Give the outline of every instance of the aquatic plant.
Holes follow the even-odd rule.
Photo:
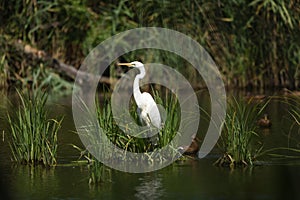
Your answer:
[[[98,102],[96,106],[97,107],[98,121],[100,126],[104,131],[109,139],[116,145],[120,148],[126,150],[133,152],[145,152],[153,150],[154,146],[149,139],[134,137],[135,136],[125,134],[118,126],[114,120],[111,106],[109,98],[104,98],[104,101],[101,107]],[[174,95],[166,94],[165,98],[161,98],[158,93],[152,90],[154,98],[156,103],[162,106],[165,110],[166,116],[161,116],[165,121],[163,125],[163,128],[159,131],[158,136],[157,148],[161,148],[170,143],[170,142],[174,137],[179,126],[180,118],[180,113],[178,101]],[[132,100],[129,112],[137,124],[140,121],[137,114],[137,105]],[[131,127],[126,127],[129,129]],[[133,129],[129,131],[134,131]],[[160,113],[161,115],[164,113]]]
[[[165,97],[162,100],[157,93],[155,93],[154,97],[157,103],[163,106],[164,107],[166,116],[165,117],[165,121],[163,125],[163,129],[159,132],[159,148],[161,148],[169,144],[170,144],[171,140],[176,136],[179,126],[181,118],[180,108],[178,100],[174,95],[166,93]]]
[[[262,150],[262,146],[257,146],[254,140],[258,136],[257,132],[257,120],[265,108],[268,103],[268,101],[264,103],[255,103],[251,101],[238,100],[235,98],[230,102],[228,102],[228,109],[226,115],[222,134],[221,139],[221,147],[224,153],[222,157],[217,160],[215,164],[229,166],[233,167],[237,165],[252,165],[254,156]]]
[[[178,102],[174,95],[166,94],[165,98],[160,98],[157,92],[152,91],[156,103],[161,105],[166,110],[166,117],[162,117],[165,122],[163,127],[157,135],[158,140],[156,144],[152,143],[150,138],[140,138],[124,133],[115,121],[112,111],[110,98],[106,95],[103,97],[103,101],[101,101],[101,106],[98,99],[96,99],[96,110],[99,127],[95,127],[94,122],[87,122],[92,124],[80,128],[84,131],[78,134],[83,134],[82,137],[89,143],[88,148],[84,150],[75,145],[72,145],[81,152],[88,161],[90,163],[88,168],[90,176],[89,179],[90,184],[97,184],[107,180],[106,179],[110,177],[110,170],[93,155],[89,153],[89,151],[110,158],[111,152],[107,151],[106,143],[100,143],[102,142],[99,137],[99,128],[101,128],[103,132],[112,143],[125,151],[140,153],[149,153],[146,159],[149,159],[150,162],[156,159],[164,160],[161,158],[153,157],[150,152],[155,148],[160,148],[170,143],[173,138],[174,137],[179,126],[180,114]],[[136,109],[137,107],[132,98],[130,102],[130,107],[129,112],[135,122],[133,123],[139,123],[138,115]],[[90,112],[86,105],[82,101],[82,109],[89,115]],[[111,162],[117,162],[126,158],[121,157]],[[174,154],[170,154],[169,156],[175,156],[178,151],[174,148]],[[128,125],[127,129],[132,132],[134,130]],[[122,116],[114,116],[118,117],[122,118]]]
[[[104,182],[105,181],[111,180],[111,169],[107,167],[101,162],[99,160],[95,159],[92,163],[88,165],[89,175],[89,184],[96,185]]]
[[[289,104],[291,108],[289,112],[294,122],[293,121],[293,126],[297,126],[299,131],[300,129],[300,97],[295,95],[293,95],[289,100]]]
[[[106,151],[107,149],[105,148],[107,144],[103,143],[100,139],[100,132],[99,128],[102,128],[106,134],[107,137],[111,139],[113,137],[113,133],[119,132],[118,128],[113,121],[112,113],[110,105],[108,101],[104,101],[104,104],[100,106],[99,99],[96,99],[96,107],[97,119],[100,127],[96,127],[94,123],[89,119],[87,119],[87,126],[81,127],[81,131],[78,132],[78,134],[83,134],[80,136],[85,138],[85,142],[88,143],[88,147],[85,149],[73,144],[72,146],[80,152],[80,158],[83,157],[87,160],[89,176],[88,181],[90,185],[98,185],[108,180],[111,176],[111,172],[110,168],[106,167],[102,162],[97,159],[94,154],[102,155],[102,156],[106,156],[110,157],[110,152]],[[85,103],[81,100],[78,101],[82,104],[83,111],[88,117],[91,113],[91,112]],[[90,151],[95,153],[91,155]],[[104,99],[108,99],[105,95]],[[121,142],[121,139],[117,140]]]
[[[287,110],[288,114],[287,119],[289,121],[290,125],[289,129],[286,136],[287,138],[287,142],[288,146],[286,147],[282,147],[283,150],[288,150],[285,152],[280,154],[287,157],[291,156],[292,154],[295,158],[299,158],[299,154],[300,150],[299,151],[300,142],[299,144],[300,122],[300,97],[297,91],[295,92],[287,91],[286,96],[283,97],[279,99],[281,99],[283,103],[287,105]]]
[[[57,119],[49,118],[49,113],[46,104],[48,96],[46,91],[36,90],[32,92],[28,91],[23,93],[19,91],[17,91],[20,102],[20,105],[15,108],[15,104],[7,114],[11,137],[10,145],[13,161],[24,164],[42,164],[46,166],[50,166],[56,164],[57,142],[57,135],[62,123],[63,118]]]

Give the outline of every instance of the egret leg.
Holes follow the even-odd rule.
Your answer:
[[[142,112],[142,108],[141,110],[138,106],[137,111],[138,117],[141,125],[145,125],[145,123],[142,118],[141,114]]]
[[[151,133],[153,132],[151,131],[157,131],[157,129],[152,126],[148,126],[149,129],[148,134],[148,140],[153,148],[156,148],[158,145],[159,140],[157,132],[156,134]]]

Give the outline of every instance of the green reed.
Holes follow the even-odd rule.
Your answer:
[[[49,118],[49,112],[46,106],[47,99],[48,97],[46,91],[36,90],[31,93],[28,91],[24,93],[17,91],[20,102],[20,105],[16,108],[12,107],[11,111],[8,112],[8,122],[11,134],[10,148],[13,156],[12,157],[13,161],[23,164],[33,164],[31,165],[41,164],[48,166],[55,165],[56,161],[57,147],[57,135],[62,123],[62,118],[59,119]]]
[[[96,99],[96,106],[97,120],[100,128],[95,128],[95,125],[81,127],[86,131],[83,131],[84,136],[89,143],[89,150],[98,155],[109,157],[112,152],[109,152],[105,146],[107,144],[102,142],[101,138],[99,138],[99,133],[104,133],[109,140],[116,146],[125,151],[140,153],[149,153],[156,148],[160,148],[170,143],[176,134],[179,126],[180,115],[178,101],[174,96],[168,95],[164,98],[160,98],[158,93],[153,92],[156,103],[161,105],[166,110],[166,118],[163,127],[157,135],[157,144],[153,144],[149,138],[140,138],[124,133],[120,127],[117,124],[112,113],[111,102],[109,97],[106,95],[101,103]],[[106,181],[110,176],[111,171],[93,155],[86,150],[83,150],[76,146],[73,147],[83,152],[84,156],[89,162],[89,184],[97,184]],[[139,119],[137,113],[136,105],[132,99],[129,111],[130,115],[133,117],[134,123],[139,124]],[[89,113],[89,109],[83,105],[83,109]],[[127,126],[130,131],[136,131],[134,130],[130,130],[130,125]],[[151,154],[149,154],[149,160],[151,160]],[[116,162],[120,159],[125,159],[123,158],[117,158]],[[121,115],[116,117],[122,117]]]
[[[226,115],[222,134],[221,139],[221,146],[223,150],[224,155],[215,163],[221,165],[228,165],[232,167],[238,165],[252,165],[256,154],[260,152],[263,146],[257,146],[257,136],[258,138],[257,129],[258,128],[257,123],[258,117],[260,116],[267,105],[268,101],[265,103],[256,103],[249,101],[238,100],[233,98],[232,102],[228,102],[228,109]]]
[[[290,100],[289,105],[291,106],[291,110],[290,108],[289,112],[293,120],[293,125],[298,127],[299,131],[300,129],[300,97],[295,95],[291,97],[290,96],[289,102]]]
[[[118,128],[113,122],[112,112],[109,102],[105,100],[103,105],[100,105],[98,98],[96,101],[96,107],[97,121],[100,127],[98,127],[91,119],[87,119],[87,124],[85,127],[81,127],[82,131],[78,134],[82,134],[88,144],[88,149],[83,149],[75,145],[73,145],[74,148],[80,151],[81,157],[83,156],[88,162],[89,177],[88,181],[90,185],[98,185],[108,180],[111,176],[111,172],[110,168],[106,167],[95,155],[96,154],[99,156],[110,156],[110,152],[105,148],[107,144],[103,143],[100,137],[101,137],[102,132],[106,134],[107,137],[111,139],[114,133],[118,132]],[[82,106],[83,112],[85,112],[87,118],[91,118],[91,112],[87,106],[84,102],[80,100]],[[100,128],[103,130],[101,132]]]
[[[135,137],[131,135],[125,134],[118,126],[115,122],[113,116],[111,106],[109,99],[104,99],[104,103],[101,107],[97,102],[97,107],[98,121],[100,126],[104,131],[109,139],[116,145],[120,148],[126,150],[134,152],[145,152],[153,150],[154,147],[152,143],[147,139]],[[166,114],[166,118],[162,128],[158,134],[158,143],[156,144],[158,148],[164,147],[166,145],[172,140],[175,135],[179,125],[180,115],[179,108],[177,100],[174,96],[166,96],[166,98],[162,100],[156,92],[154,98],[157,104],[161,105],[165,110]],[[139,122],[139,118],[137,114],[137,108],[135,103],[131,100],[131,106],[129,111],[134,120],[138,124]]]
[[[89,166],[88,164],[89,174],[89,184],[94,185],[96,185],[102,183],[111,179],[111,169],[107,167],[101,162],[99,160],[95,159]]]
[[[175,96],[170,94],[166,94],[164,98],[160,98],[158,94],[156,92],[154,96],[155,98],[157,103],[161,104],[164,108],[165,109],[166,117],[162,130],[159,133],[159,147],[161,148],[169,144],[174,137],[176,136],[179,126],[181,118],[180,108],[178,100]]]
[[[82,0],[68,1],[56,0],[33,1],[25,0],[12,0],[0,2],[0,33],[6,39],[0,41],[0,59],[4,55],[9,66],[6,78],[9,84],[11,80],[19,80],[19,74],[23,78],[32,74],[30,64],[22,62],[31,60],[23,54],[16,56],[15,52],[9,43],[14,44],[19,38],[25,43],[42,50],[67,63],[78,67],[86,55],[97,45],[104,40],[122,31],[139,27],[163,27],[177,30],[190,36],[202,45],[212,56],[217,63],[227,85],[233,87],[254,87],[261,88],[282,86],[292,88],[299,88],[299,69],[300,42],[299,38],[300,30],[297,26],[300,22],[299,7],[299,0],[271,0],[267,1],[259,0],[245,0],[225,2],[210,0],[201,0],[183,1],[175,0],[131,2],[127,0],[123,0],[116,2],[96,0],[92,1]],[[135,51],[127,55],[121,56],[127,60],[133,60],[140,59],[145,62],[154,62],[161,61],[181,69],[185,74],[187,64],[183,62],[178,62],[175,56],[165,55],[159,52],[154,54],[140,53]],[[192,78],[194,73],[190,73],[188,78]]]

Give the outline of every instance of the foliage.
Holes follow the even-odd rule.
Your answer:
[[[57,142],[57,134],[61,126],[62,119],[48,119],[48,111],[46,107],[47,97],[47,93],[36,89],[33,93],[22,93],[18,91],[20,102],[18,109],[12,109],[12,113],[8,113],[8,121],[11,133],[11,139],[10,146],[14,161],[24,164],[42,164],[46,166],[50,166],[56,164]]]
[[[236,165],[244,165],[253,164],[253,159],[257,153],[261,152],[261,147],[253,147],[257,144],[254,143],[254,137],[258,137],[256,132],[257,126],[257,120],[260,114],[262,113],[268,102],[263,104],[259,103],[255,103],[250,101],[247,102],[233,98],[233,101],[228,103],[228,109],[225,120],[223,130],[221,147],[222,147],[224,152],[224,156],[219,159],[215,164],[224,165],[229,165],[232,167]]]
[[[288,134],[287,136],[291,141],[289,141],[289,145],[293,146],[291,145],[292,140],[293,141],[296,143],[296,147],[299,148],[299,144],[300,122],[300,98],[299,94],[296,94],[299,92],[296,92],[286,91],[286,95],[285,96],[280,98],[280,101],[281,99],[283,103],[287,105],[287,110],[289,114],[288,119],[289,121],[290,119],[291,126],[290,124]],[[294,134],[294,133],[298,133],[299,134]]]
[[[227,2],[210,0],[206,1],[202,0],[182,1],[177,0],[151,1],[134,1],[122,0],[117,2],[101,0],[92,1],[88,0],[65,1],[61,0],[39,0],[35,1],[25,0],[13,0],[0,2],[1,19],[0,31],[1,35],[9,35],[9,41],[15,41],[19,39],[39,49],[44,50],[54,57],[74,66],[78,67],[89,51],[105,39],[122,31],[143,26],[153,26],[170,28],[189,35],[207,49],[217,63],[224,77],[226,85],[233,87],[252,88],[256,87],[261,88],[282,86],[292,88],[299,88],[300,72],[299,68],[300,40],[298,36],[300,32],[299,26],[300,20],[300,0],[238,0]],[[127,60],[141,59],[146,62],[156,62],[158,58],[162,63],[170,64],[185,72],[187,63],[176,59],[167,53],[155,52],[149,55],[133,52],[123,57]],[[5,58],[9,68],[13,65],[14,59],[10,59],[12,53],[8,55],[9,49],[5,49],[5,40],[2,40],[0,51],[0,58]],[[10,80],[16,74],[24,73],[24,68],[14,68],[12,73],[7,73],[8,67],[0,68],[0,75]]]
[[[291,108],[289,112],[292,117],[294,121],[293,125],[294,125],[300,128],[300,97],[298,96],[294,96],[290,98],[290,103],[288,104],[292,107]]]
[[[105,98],[102,106],[100,106],[98,102],[97,107],[98,119],[100,127],[102,128],[110,140],[116,145],[122,149],[127,150],[133,152],[145,152],[153,150],[154,146],[148,139],[140,138],[125,134],[118,126],[114,120],[109,99]],[[179,105],[177,99],[173,95],[167,94],[165,98],[160,98],[158,93],[154,93],[154,98],[156,103],[164,107],[166,114],[166,120],[161,130],[158,134],[158,144],[157,148],[161,148],[170,143],[170,142],[176,134],[176,132],[178,129],[180,120],[180,116]],[[136,112],[137,108],[135,103],[132,101],[130,112],[136,123],[138,123],[139,119]]]
[[[124,133],[116,123],[112,113],[110,98],[106,95],[102,101],[96,100],[96,106],[97,118],[99,125],[103,132],[113,144],[126,151],[140,153],[148,153],[149,161],[153,160],[152,156],[150,152],[155,148],[160,148],[170,143],[170,142],[176,134],[176,132],[179,126],[180,115],[178,102],[175,96],[167,94],[165,98],[160,98],[158,93],[153,92],[156,103],[162,105],[166,112],[166,120],[162,129],[158,134],[158,139],[157,144],[152,143],[151,139],[147,138],[140,138]],[[88,150],[111,159],[110,153],[106,147],[107,143],[98,143],[102,140],[98,139],[97,130],[95,130],[93,125],[87,126],[82,128],[83,132],[81,133],[85,139],[89,144],[87,149],[83,150],[77,146],[73,145],[76,149],[82,152],[81,154],[90,162],[89,169],[90,175],[89,182],[92,184],[97,184],[107,180],[110,175],[110,170],[99,161],[92,154],[88,153]],[[136,123],[139,121],[136,110],[136,104],[131,101],[130,112]],[[83,105],[83,109],[89,114],[89,110],[86,105]],[[123,158],[117,158],[114,162],[118,162],[118,159],[122,160]],[[175,155],[170,154],[170,156],[176,156]]]
[[[33,58],[29,56],[25,56],[24,52],[20,51],[14,42],[10,41],[11,38],[6,36],[0,36],[0,53],[2,56],[0,60],[0,75],[1,79],[0,84],[0,88],[7,88],[13,85],[18,88],[47,88],[57,95],[64,95],[72,92],[73,84],[66,80],[65,80],[57,74],[50,68],[47,67],[48,63],[43,63],[41,60]],[[26,57],[26,59],[23,58]]]
[[[160,98],[158,94],[156,92],[155,96],[155,100],[158,104],[163,105],[166,113],[166,117],[163,128],[159,133],[159,148],[161,148],[169,144],[170,144],[171,140],[175,137],[179,128],[180,120],[180,110],[179,103],[177,99],[174,95],[166,93],[165,97],[164,98]]]
[[[111,170],[102,163],[96,159],[88,166],[89,168],[89,184],[95,184],[95,185],[99,184],[103,182],[111,179]]]

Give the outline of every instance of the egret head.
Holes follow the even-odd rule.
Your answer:
[[[118,63],[117,65],[121,66],[125,66],[137,68],[144,68],[144,64],[140,62],[136,61],[134,61],[130,63]]]

